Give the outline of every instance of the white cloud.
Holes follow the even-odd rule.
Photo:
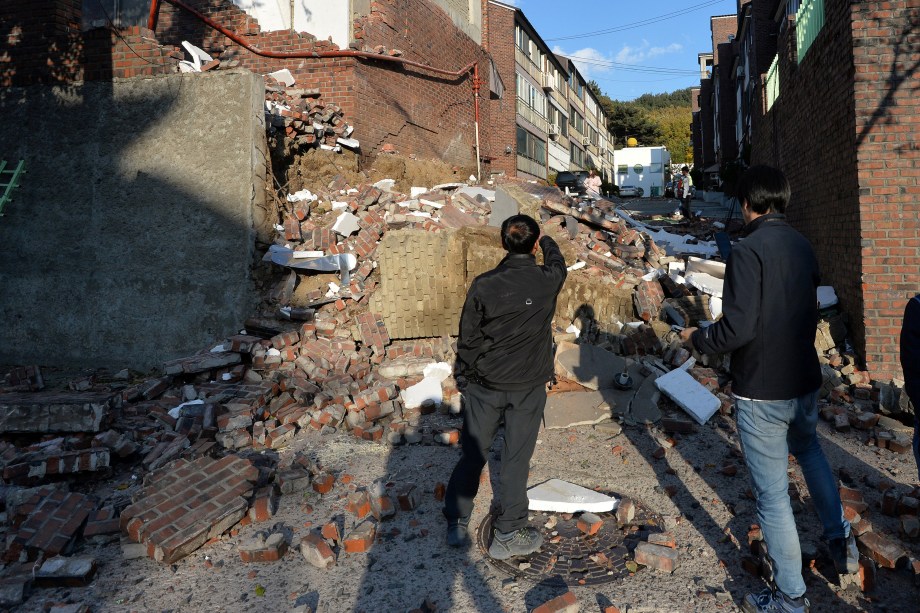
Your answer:
[[[622,48],[615,56],[615,61],[620,63],[629,64],[640,64],[650,59],[669,54],[678,53],[683,50],[683,46],[677,42],[663,47],[659,46],[652,47],[646,39],[638,46],[633,47],[625,44]]]
[[[553,53],[571,58],[578,70],[585,79],[590,80],[599,75],[607,75],[613,71],[613,67],[608,65],[602,64],[612,62],[613,58],[606,56],[600,51],[591,47],[585,48],[571,52],[567,52],[557,45],[553,49]]]

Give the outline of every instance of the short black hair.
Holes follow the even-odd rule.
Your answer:
[[[739,179],[736,186],[736,194],[741,203],[747,202],[750,209],[758,214],[774,213],[784,213],[791,196],[791,189],[788,181],[781,170],[767,165],[755,165],[746,170]]]
[[[502,223],[501,230],[501,238],[503,247],[511,253],[518,254],[527,254],[531,253],[540,234],[540,230],[538,224],[532,217],[523,214],[519,214],[508,218]]]
[[[682,166],[681,171],[682,172],[686,171],[689,172],[689,168],[687,165],[683,165],[685,166]]]

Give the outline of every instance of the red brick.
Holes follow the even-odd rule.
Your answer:
[[[361,553],[369,551],[373,544],[376,534],[376,527],[373,523],[365,522],[358,526],[350,533],[345,538],[343,545],[345,552],[350,553]]]
[[[859,549],[862,554],[870,558],[882,567],[889,568],[895,568],[901,560],[907,556],[907,552],[897,543],[880,534],[873,532],[868,532],[857,538],[857,544]]]
[[[334,476],[328,473],[321,473],[316,475],[312,484],[313,490],[322,495],[329,493],[333,488],[335,481]]]
[[[319,534],[310,534],[302,539],[300,545],[301,552],[305,559],[311,564],[319,568],[330,568],[335,565],[336,561],[335,554],[329,546]]]
[[[583,513],[577,520],[576,524],[579,530],[584,534],[590,536],[597,534],[603,525],[603,519],[592,513]]]
[[[574,593],[569,591],[540,605],[533,609],[531,613],[577,613],[579,609],[578,601]]]
[[[635,549],[634,556],[636,562],[645,566],[666,572],[671,573],[677,568],[679,559],[678,552],[672,548],[652,544],[645,542],[640,542]]]

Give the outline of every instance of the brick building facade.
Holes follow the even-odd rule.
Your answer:
[[[851,341],[873,377],[879,381],[902,377],[898,361],[899,333],[904,306],[909,297],[920,291],[917,275],[920,242],[920,150],[916,141],[920,102],[912,86],[920,79],[920,53],[916,50],[920,8],[914,0],[849,3],[816,0],[808,4],[781,0],[755,0],[748,13],[757,21],[753,34],[756,53],[750,64],[757,80],[750,118],[751,164],[764,163],[782,168],[792,184],[793,198],[787,213],[790,222],[810,239],[819,257],[824,283],[835,287],[843,311],[847,314]],[[701,104],[704,108],[707,85],[705,78],[701,83]],[[796,12],[813,11],[798,25]],[[770,37],[775,39],[775,55],[769,59]],[[706,157],[705,126],[701,126],[703,153]],[[733,137],[734,131],[720,135],[721,142]],[[765,21],[773,14],[772,26]],[[740,34],[745,24],[737,23]]]

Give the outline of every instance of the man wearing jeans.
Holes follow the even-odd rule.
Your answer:
[[[776,589],[746,596],[741,608],[749,612],[807,612],[800,545],[788,494],[788,455],[791,451],[801,467],[838,573],[852,573],[858,571],[858,552],[843,511],[835,479],[816,437],[817,395],[823,379],[814,343],[818,318],[816,290],[819,282],[818,262],[808,241],[785,222],[784,212],[790,198],[790,187],[781,170],[757,165],[747,170],[736,187],[745,223],[744,238],[733,249],[726,268],[722,319],[705,329],[688,328],[681,333],[700,353],[731,353],[731,370],[738,428],[745,459],[757,499],[757,513],[772,562]]]
[[[500,426],[504,425],[504,443],[501,462],[501,511],[494,523],[494,534],[488,555],[499,560],[532,554],[542,546],[542,536],[527,525],[528,501],[526,492],[529,463],[534,450],[546,400],[546,383],[552,379],[554,371],[551,326],[558,294],[567,275],[564,257],[552,237],[541,236],[537,221],[526,215],[514,215],[501,224],[501,241],[508,254],[496,268],[477,277],[471,285],[462,311],[455,374],[464,392],[465,409],[461,443],[462,455],[449,480],[443,511],[448,523],[447,542],[451,547],[467,547],[470,543],[468,525],[489,449]],[[534,256],[538,247],[543,251],[544,265],[537,265]]]

